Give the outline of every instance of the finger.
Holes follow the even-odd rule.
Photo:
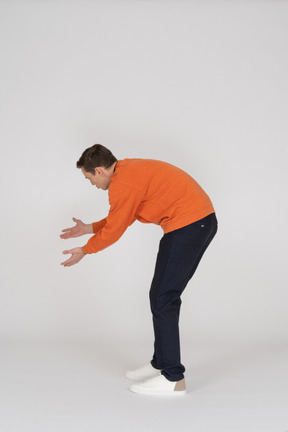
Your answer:
[[[73,255],[65,261],[61,263],[61,265],[65,265],[70,264],[73,260]],[[64,253],[67,251],[62,252]]]
[[[63,265],[65,267],[72,265],[72,264],[69,263],[69,260],[65,261],[60,264]]]
[[[71,258],[70,258],[62,263],[60,264],[63,265],[64,267],[68,266],[71,266],[77,263],[75,261],[72,256]]]
[[[68,233],[69,234],[65,234],[59,236],[61,237],[59,238],[66,239],[73,237],[73,236]]]
[[[70,229],[64,230],[62,230],[62,234],[63,233],[62,235],[70,235],[74,234],[80,231],[74,227],[74,229],[68,230]]]
[[[65,239],[78,237],[77,233],[73,234],[68,233],[66,234],[60,235],[60,238]]]
[[[73,230],[74,227],[70,227],[72,228],[63,229],[62,232],[65,232]]]
[[[65,250],[62,252],[67,254],[68,253],[72,254],[77,253],[77,249],[79,248],[73,248],[69,250]]]

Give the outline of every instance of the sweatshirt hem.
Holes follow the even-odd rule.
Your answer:
[[[165,226],[161,226],[164,232],[164,234],[166,234],[170,232],[181,228],[197,221],[213,213],[215,213],[215,211],[213,207],[210,206],[194,214],[187,215],[179,219],[168,222]]]

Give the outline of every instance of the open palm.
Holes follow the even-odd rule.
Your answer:
[[[62,230],[63,234],[60,235],[60,238],[65,239],[77,237],[81,236],[87,233],[86,226],[82,221],[73,217],[73,221],[77,223],[76,224],[74,227],[68,228]]]

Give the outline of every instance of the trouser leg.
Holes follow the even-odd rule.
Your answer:
[[[181,296],[187,284],[193,275],[205,251],[215,235],[217,231],[217,221],[215,213],[194,223],[164,235],[161,240],[159,246],[154,275],[149,293],[151,310],[153,319],[154,337],[154,354],[151,363],[156,369],[162,369],[162,374],[171,381],[180,381],[184,376],[185,369],[181,362],[180,353],[179,319],[181,304]]]

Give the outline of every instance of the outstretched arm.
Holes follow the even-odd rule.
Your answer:
[[[119,183],[110,186],[108,191],[109,195],[110,209],[107,217],[93,226],[95,235],[88,240],[87,244],[82,247],[82,251],[86,254],[96,253],[113,244],[122,236],[125,231],[136,219],[135,215],[143,197],[144,192],[136,186],[134,185],[123,183]]]

